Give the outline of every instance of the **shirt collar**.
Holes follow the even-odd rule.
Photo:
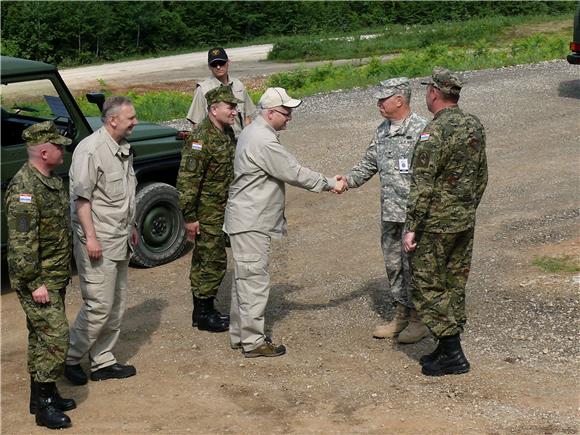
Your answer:
[[[257,116],[254,122],[256,122],[264,128],[268,129],[268,130],[276,136],[276,138],[279,138],[280,132],[275,130],[261,115]]]
[[[111,154],[115,156],[115,155],[119,154],[127,158],[130,154],[130,144],[123,138],[120,143],[117,143],[111,136],[104,126],[101,127],[103,138],[106,144],[111,152]]]
[[[62,187],[62,179],[58,176],[52,174],[48,177],[41,173],[35,166],[28,162],[28,165],[33,174],[41,181],[44,185],[53,190],[60,190]]]
[[[213,75],[208,78],[212,83],[216,87],[222,86],[224,84],[214,76]],[[233,84],[233,79],[228,74],[228,85],[232,86]]]

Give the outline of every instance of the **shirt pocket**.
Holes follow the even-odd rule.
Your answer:
[[[121,172],[113,172],[106,177],[105,191],[108,197],[114,200],[117,200],[123,197],[125,192],[124,174]]]

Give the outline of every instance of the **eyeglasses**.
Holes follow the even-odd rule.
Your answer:
[[[278,110],[274,109],[271,109],[271,110],[280,114],[287,118],[291,118],[292,117],[292,113],[290,112],[291,113],[282,112]]]
[[[227,62],[228,61],[215,61],[211,63],[210,62],[210,67],[214,68],[221,67],[225,66]]]

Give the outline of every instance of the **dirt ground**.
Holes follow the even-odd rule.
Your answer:
[[[229,348],[226,334],[211,334],[190,328],[191,299],[188,286],[190,253],[172,263],[153,269],[130,269],[129,305],[116,355],[120,361],[136,365],[138,376],[75,387],[64,381],[59,384],[62,394],[76,399],[79,408],[69,413],[74,426],[66,432],[83,434],[210,433],[529,434],[579,433],[578,275],[545,273],[530,264],[535,256],[567,254],[578,257],[580,250],[579,218],[580,68],[559,61],[469,73],[460,105],[479,116],[487,129],[490,182],[478,213],[475,248],[467,298],[469,322],[462,340],[473,370],[465,375],[434,378],[421,375],[418,358],[435,347],[431,338],[413,346],[371,338],[373,327],[391,317],[392,311],[379,243],[379,185],[376,179],[341,196],[310,193],[289,187],[287,199],[288,237],[275,243],[272,267],[272,288],[267,313],[267,329],[275,341],[286,344],[289,353],[281,358],[247,359]],[[330,175],[346,172],[361,156],[380,120],[370,89],[319,95],[307,99],[280,140],[306,165]],[[27,411],[28,389],[25,356],[26,331],[24,317],[13,292],[3,292],[1,299],[2,328],[1,373],[2,433],[41,433]],[[77,276],[68,289],[67,311],[72,322],[80,302]],[[415,109],[427,117],[420,80],[413,80]],[[231,268],[220,292],[219,307],[228,310]]]

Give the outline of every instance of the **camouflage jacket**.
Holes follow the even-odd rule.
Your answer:
[[[176,186],[179,193],[179,203],[186,222],[193,222],[198,221],[207,226],[215,226],[219,228],[216,232],[222,232],[225,209],[228,197],[228,190],[234,176],[233,164],[235,152],[235,140],[232,128],[226,125],[224,133],[214,126],[207,116],[190,134],[183,149],[178,177]]]
[[[65,287],[70,280],[71,246],[71,230],[67,190],[63,186],[63,180],[57,175],[46,177],[30,164],[26,162],[11,180],[6,193],[6,203],[8,230],[8,265],[11,284],[13,289],[34,291],[43,284],[51,291],[57,291]]]
[[[485,190],[488,177],[484,128],[476,116],[465,113],[456,106],[439,111],[421,134],[415,149],[415,153],[412,163],[412,175],[410,192],[407,209],[406,229],[410,231],[422,231],[440,233],[455,233],[471,228],[475,225],[475,212]]]
[[[383,221],[404,222],[411,175],[408,171],[400,171],[399,166],[399,159],[407,159],[409,167],[412,159],[415,145],[420,132],[426,127],[427,121],[413,112],[391,136],[390,132],[390,120],[385,120],[377,129],[374,137],[361,160],[346,176],[349,187],[359,187],[371,178],[374,174],[379,173],[381,188],[381,216]]]

